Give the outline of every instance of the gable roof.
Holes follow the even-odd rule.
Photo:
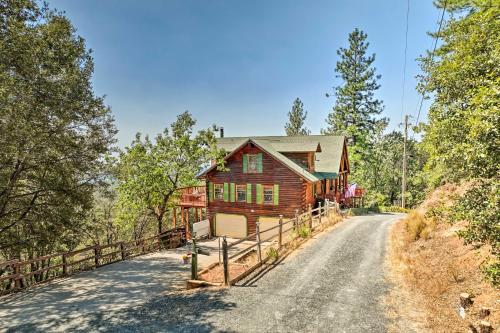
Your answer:
[[[250,141],[296,173],[307,180],[314,182],[326,178],[334,178],[338,175],[344,147],[345,140],[345,136],[313,135],[308,136],[267,136],[245,137],[230,137],[217,139],[217,147],[230,152],[224,159],[228,159],[237,151]],[[288,152],[316,152],[315,172],[310,172],[281,153]],[[215,164],[200,174],[200,176],[216,168]]]

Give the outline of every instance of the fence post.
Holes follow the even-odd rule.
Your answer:
[[[99,248],[98,250],[99,245],[96,245],[94,248],[94,255],[95,267],[97,268],[99,265],[99,257],[98,259],[99,252]]]
[[[219,265],[221,262],[221,237],[218,237],[218,247],[219,261]]]
[[[20,268],[20,264],[19,260],[14,263],[15,280],[15,288],[17,289],[21,289],[21,283]]]
[[[223,250],[223,260],[224,280],[224,285],[229,287],[230,285],[229,273],[228,264],[228,248],[226,236],[223,236],[222,246]]]
[[[279,227],[278,244],[278,249],[281,249],[282,245],[282,227],[283,219],[283,215],[279,215]]]
[[[318,208],[319,207],[318,213],[319,211],[319,224],[321,224],[322,207],[322,203],[321,202],[317,203],[319,204]]]
[[[329,212],[330,208],[329,199],[326,199],[325,202],[325,217],[329,217]]]
[[[191,278],[195,280],[197,279],[197,269],[198,271],[197,264],[197,252],[196,241],[195,237],[192,238],[193,246],[192,253],[192,257],[191,264],[192,262],[191,269]]]
[[[309,223],[309,229],[312,229],[312,224],[313,220],[312,213],[312,206],[310,203],[308,206]]]
[[[208,239],[211,239],[213,235],[214,236],[217,236],[213,233],[212,232],[212,225],[210,220],[207,215],[206,218],[207,222],[208,220],[208,226],[209,230]],[[202,211],[202,217],[203,215],[203,209]]]
[[[295,230],[297,230],[299,225],[299,213],[298,215],[299,210],[297,208],[295,211],[294,229]]]
[[[121,259],[124,260],[125,260],[126,255],[125,252],[124,248],[124,244],[125,243],[121,242],[120,243]]]
[[[63,275],[67,275],[67,261],[66,254],[62,254],[62,258],[63,270]]]
[[[256,222],[256,231],[257,249],[257,253],[259,261],[259,263],[262,262],[261,250],[260,233],[259,228],[260,222]]]

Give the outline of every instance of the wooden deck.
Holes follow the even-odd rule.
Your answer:
[[[179,201],[176,205],[181,207],[185,207],[202,208],[206,207],[207,202],[206,197],[206,186],[196,186],[194,187],[189,187],[180,189],[181,193]]]

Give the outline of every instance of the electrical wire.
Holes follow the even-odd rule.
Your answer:
[[[432,52],[430,55],[430,60],[432,61],[435,52],[437,47],[437,44],[441,30],[444,17],[446,9],[447,2],[445,0],[443,7],[441,15],[439,22],[438,30],[435,36],[434,44]],[[418,111],[415,124],[418,124],[423,104],[424,97],[424,93],[422,93],[419,104]]]
[[[403,119],[404,114],[404,110],[405,88],[406,77],[407,57],[408,36],[409,24],[409,20],[410,4],[410,0],[407,0],[406,21],[405,41],[404,54],[403,78],[402,89],[401,110],[401,119]]]

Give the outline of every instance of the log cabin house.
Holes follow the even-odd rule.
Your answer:
[[[206,181],[206,214],[211,223],[212,233],[218,236],[225,235],[229,237],[242,238],[255,232],[256,221],[262,223],[262,229],[276,224],[280,214],[285,218],[290,218],[307,209],[309,205],[315,206],[326,199],[343,202],[349,174],[349,162],[345,137],[341,136],[311,135],[306,136],[229,137],[217,139],[218,148],[226,151],[225,161],[226,171],[219,171],[214,164],[199,176]]]

